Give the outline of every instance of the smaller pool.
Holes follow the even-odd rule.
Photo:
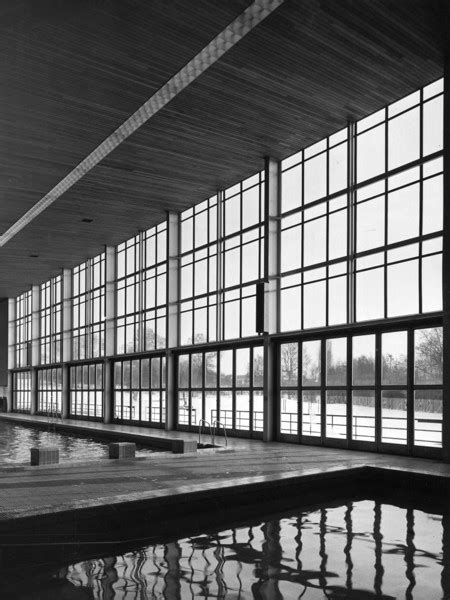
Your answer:
[[[95,460],[108,457],[108,443],[114,440],[103,440],[72,433],[58,433],[50,422],[46,429],[37,428],[4,421],[0,421],[0,464],[30,463],[30,451],[31,447],[50,446],[55,446],[59,448],[60,462],[83,461]],[[136,444],[136,457],[144,457],[156,451],[152,448]]]

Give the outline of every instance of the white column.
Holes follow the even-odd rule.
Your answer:
[[[265,204],[265,221],[264,225],[265,231],[264,258],[264,425],[263,440],[268,442],[273,441],[276,437],[277,420],[276,415],[277,405],[276,374],[276,350],[275,345],[269,336],[277,332],[278,310],[278,258],[279,236],[279,163],[273,159],[265,158],[265,184],[264,188]]]
[[[169,431],[174,429],[176,420],[176,408],[177,404],[175,375],[176,371],[176,357],[171,349],[178,345],[178,314],[179,308],[178,304],[179,296],[178,286],[179,278],[179,215],[175,212],[169,212],[167,219],[167,316],[166,324],[167,326],[166,333],[167,346],[166,357],[166,422],[165,429]]]

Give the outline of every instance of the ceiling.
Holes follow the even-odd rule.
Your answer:
[[[102,250],[164,220],[167,209],[181,211],[262,168],[264,155],[282,158],[346,125],[347,119],[357,119],[443,75],[443,38],[440,0],[287,0],[209,69],[0,249],[0,297],[11,297]],[[81,0],[0,0],[0,235],[14,223],[250,4],[249,0]]]

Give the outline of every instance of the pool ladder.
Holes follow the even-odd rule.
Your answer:
[[[214,446],[215,441],[215,437],[216,427],[218,426],[222,427],[224,435],[225,441],[225,447],[227,447],[227,438],[226,431],[225,427],[223,423],[217,420],[216,419],[213,423],[212,445],[213,444]]]
[[[212,446],[213,444],[213,434],[210,423],[207,421],[203,419],[201,419],[198,421],[199,431],[198,444],[201,444],[201,440],[202,426],[203,424],[208,426],[210,430],[211,442]]]
[[[202,425],[208,426],[210,430],[211,441],[211,445],[214,447],[215,443],[216,427],[222,427],[224,435],[225,441],[225,446],[227,447],[228,440],[227,439],[226,430],[224,424],[218,420],[214,420],[212,428],[210,423],[204,419],[200,419],[198,423],[199,429],[199,433],[198,444],[201,444]]]

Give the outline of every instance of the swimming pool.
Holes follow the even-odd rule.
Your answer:
[[[358,600],[402,598],[424,600],[450,597],[450,531],[449,516],[372,500],[354,500],[293,511],[233,526],[182,537],[135,544],[135,548],[123,553],[114,553],[114,546],[100,557],[77,560],[27,577],[22,568],[19,575],[11,573],[2,579],[3,596],[15,600],[34,600],[66,597],[105,600],[217,598],[227,600],[289,600],[293,599],[316,600],[325,598]]]
[[[108,457],[108,441],[82,435],[70,433],[60,433],[56,431],[53,424],[49,421],[48,425],[39,428],[26,426],[10,422],[0,421],[0,464],[30,463],[30,451],[31,447],[54,446],[59,447],[60,462],[96,460]],[[152,454],[156,450],[141,445],[137,445],[136,457]]]

